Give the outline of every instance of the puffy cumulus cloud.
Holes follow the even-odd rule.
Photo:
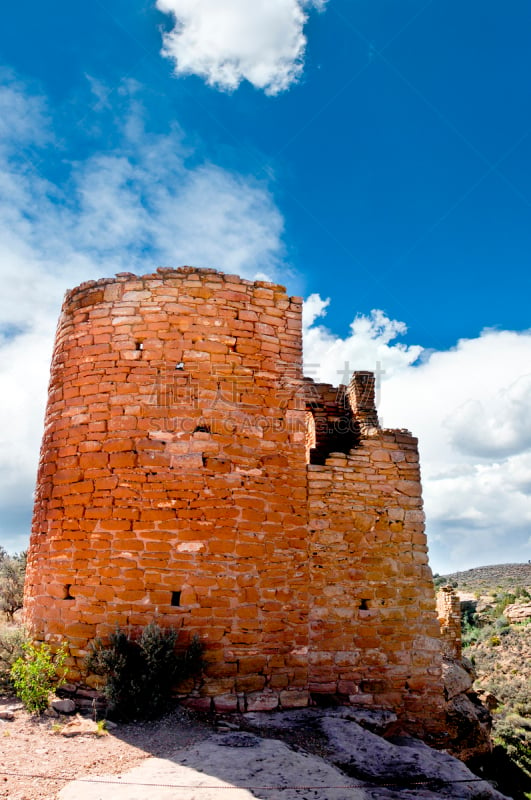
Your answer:
[[[497,562],[528,560],[531,556],[531,414],[531,332],[485,330],[476,339],[462,340],[449,351],[424,351],[418,346],[405,347],[394,339],[405,332],[404,324],[389,319],[381,312],[354,319],[349,336],[341,339],[320,324],[329,304],[314,294],[308,300],[305,334],[305,359],[319,365],[319,378],[336,384],[354,369],[371,369],[379,372],[379,415],[384,427],[410,428],[419,438],[428,532],[433,567],[440,572]]]
[[[313,334],[314,332],[309,330],[317,318],[326,316],[326,310],[330,303],[330,299],[323,300],[318,293],[314,293],[305,300],[303,305],[302,318],[303,328],[306,334]]]
[[[460,341],[452,350],[434,353],[415,369],[393,377],[381,392],[384,420],[411,428],[419,436],[428,527],[434,559],[446,567],[457,568],[486,563],[529,560],[529,537],[531,526],[531,441],[529,415],[526,411],[526,398],[531,399],[531,332],[485,330],[478,338]]]
[[[189,166],[198,157],[184,146],[182,132],[177,128],[162,136],[145,132],[141,112],[125,89],[124,101],[128,109],[113,135],[116,145],[104,152],[94,152],[83,161],[67,164],[65,150],[56,150],[51,117],[44,98],[28,93],[23,86],[5,76],[0,88],[0,269],[2,284],[0,299],[0,417],[2,421],[0,437],[0,540],[12,548],[25,546],[41,435],[49,364],[57,316],[64,291],[82,281],[123,271],[146,272],[160,265],[193,264],[211,266],[252,278],[258,275],[276,278],[281,266],[283,220],[266,185],[229,171],[209,162]],[[48,178],[55,169],[60,171],[61,183]]]
[[[394,340],[407,331],[406,325],[402,322],[389,319],[382,310],[374,310],[367,316],[358,314],[350,326],[350,334],[344,338],[339,337],[322,324],[316,324],[317,319],[325,318],[330,299],[323,300],[318,294],[313,294],[305,301],[303,315],[304,355],[306,375],[332,384],[347,383],[353,370],[371,370],[381,374],[391,375],[414,363],[421,355],[423,348],[419,346],[407,346]]]
[[[299,78],[302,72],[306,40],[303,30],[307,17],[304,10],[312,6],[322,10],[327,0],[234,0],[157,0],[157,7],[161,12],[173,14],[175,27],[163,37],[163,54],[174,61],[176,74],[186,75],[195,74],[206,80],[208,84],[226,90],[235,90],[243,80],[247,80],[256,88],[273,95],[285,90]]]

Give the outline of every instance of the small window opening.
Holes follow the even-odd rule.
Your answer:
[[[181,591],[172,591],[171,596],[171,606],[180,606],[181,595]]]
[[[204,424],[200,424],[195,427],[194,432],[194,433],[199,432],[210,433],[211,431],[210,427],[208,425]]]
[[[369,600],[370,599],[361,599],[360,602],[359,609],[362,610],[369,610],[369,604],[368,606]]]
[[[142,351],[144,348],[144,343],[141,341],[136,341],[135,346],[136,351]]]
[[[71,592],[70,592],[72,584],[66,584],[64,588],[64,597],[63,599],[69,600],[73,600],[75,599]]]

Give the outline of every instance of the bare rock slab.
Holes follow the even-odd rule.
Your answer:
[[[325,716],[321,722],[321,729],[325,733],[332,752],[332,761],[351,775],[355,775],[366,780],[392,784],[403,784],[404,791],[408,788],[407,797],[441,797],[457,800],[503,800],[504,796],[499,793],[487,782],[479,780],[462,762],[444,752],[434,750],[419,740],[409,737],[401,737],[391,741],[371,733],[352,721],[332,716]],[[374,797],[386,797],[377,793]],[[388,797],[396,797],[395,792]]]
[[[57,800],[100,800],[105,796],[112,796],[114,800],[208,800],[279,800],[351,800],[372,800],[373,795],[366,793],[365,789],[351,789],[352,781],[338,769],[318,757],[295,752],[282,742],[262,739],[251,734],[230,733],[217,735],[208,740],[178,751],[172,759],[149,758],[139,766],[119,776],[95,776],[74,782],[60,791]],[[103,780],[110,782],[106,785],[101,784]]]
[[[245,714],[244,719],[248,725],[272,735],[277,731],[288,730],[319,736],[328,760],[352,777],[353,783],[365,782],[375,784],[366,796],[383,800],[400,797],[431,799],[436,798],[451,798],[455,800],[499,800],[504,797],[487,782],[479,780],[460,760],[444,752],[435,750],[416,739],[409,737],[386,739],[376,733],[381,732],[397,719],[393,712],[343,707],[332,709],[305,709],[282,712]],[[471,702],[466,696],[460,695],[455,700]],[[394,784],[387,788],[382,784]]]
[[[58,793],[57,800],[99,800],[110,795],[117,800],[280,800],[402,800],[406,797],[412,800],[508,800],[485,781],[481,781],[458,760],[409,737],[392,742],[364,730],[353,721],[336,716],[324,716],[321,725],[336,759],[342,769],[318,756],[296,750],[277,740],[265,739],[243,730],[214,735],[203,741],[178,750],[169,758],[148,758],[140,765],[119,775],[90,776],[73,782]]]

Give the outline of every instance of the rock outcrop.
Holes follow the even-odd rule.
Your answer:
[[[524,622],[531,619],[531,602],[527,603],[516,603],[507,606],[504,611],[504,615],[510,623]]]

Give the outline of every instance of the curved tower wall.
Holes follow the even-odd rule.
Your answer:
[[[132,274],[84,284],[66,295],[58,325],[39,470],[26,591],[26,615],[37,638],[68,638],[71,645],[73,678],[80,671],[89,640],[106,636],[116,627],[143,626],[154,618],[163,626],[183,627],[186,639],[196,632],[208,641],[207,695],[257,692],[266,687],[294,692],[307,687],[307,660],[299,655],[307,641],[308,588],[305,432],[305,411],[296,408],[301,376],[301,300],[287,297],[283,287],[185,267],[138,278]]]

